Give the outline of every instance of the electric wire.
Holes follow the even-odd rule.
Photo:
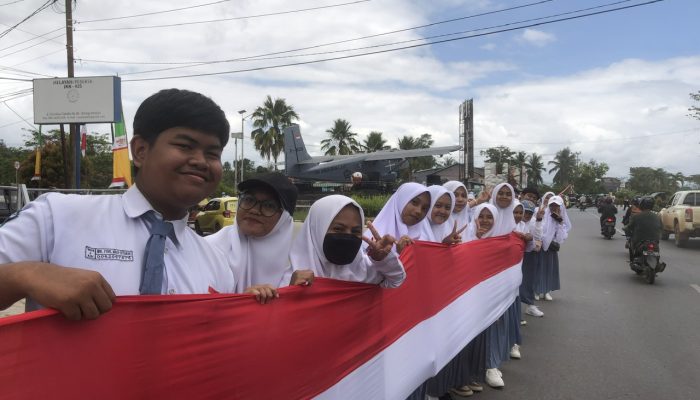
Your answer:
[[[49,0],[29,15],[18,22],[14,25],[10,26],[9,28],[2,32],[0,32],[0,39],[7,35],[13,30],[23,23],[30,19],[45,9],[51,6],[56,0]]]
[[[543,17],[534,18],[481,28],[430,36],[421,38],[389,43],[366,46],[348,49],[300,54],[295,54],[284,56],[266,57],[258,56],[244,57],[236,59],[196,63],[188,65],[122,73],[121,76],[126,76],[194,67],[219,63],[281,59],[341,53],[393,46],[453,36],[502,28],[515,25],[565,16],[607,7],[623,3],[627,3],[634,0],[622,0],[615,2],[576,10],[562,13],[554,14]]]
[[[7,2],[9,3],[0,4],[0,7],[5,6],[11,5],[17,3],[24,1],[25,0],[14,0],[16,1]]]
[[[294,10],[270,13],[239,17],[233,17],[209,20],[167,24],[145,26],[129,27],[103,28],[75,29],[75,30],[84,32],[89,31],[104,31],[127,30],[149,29],[193,25],[227,21],[248,19],[279,15],[305,12],[344,6],[354,5],[371,1],[372,0],[357,0],[351,2],[320,6]],[[76,22],[77,25],[80,22]]]
[[[13,109],[8,105],[6,101],[3,101],[3,104],[9,109],[16,115],[25,122],[31,127],[31,129],[35,130],[38,129],[34,125],[30,123],[19,114]]]
[[[14,54],[16,54],[29,49],[43,44],[63,36],[66,33],[60,33],[59,35],[52,37],[31,45],[12,52],[1,55],[0,54],[0,58],[4,58]]]
[[[33,35],[36,37],[28,39],[10,46],[4,47],[6,48],[1,48],[0,51],[3,51],[31,41],[45,36],[58,31],[61,30],[66,29],[63,27],[61,27],[54,30],[45,33],[40,35]]]
[[[566,21],[584,18],[596,15],[600,15],[622,10],[634,8],[664,1],[665,0],[651,0],[646,2],[578,15],[541,22],[535,23],[478,34],[465,36],[406,46],[351,55],[332,57],[322,59],[307,61],[243,69],[205,73],[177,75],[173,76],[145,78],[127,79],[121,80],[124,82],[148,81],[200,77],[231,74],[281,68],[293,66],[305,65],[338,60],[347,59],[408,49],[421,47],[434,44],[438,44],[480,37],[538,26],[546,25]]]
[[[427,24],[406,28],[353,38],[288,50],[274,52],[257,55],[225,60],[199,61],[167,62],[143,62],[82,59],[82,61],[91,62],[113,64],[127,64],[166,65],[201,64],[210,63],[219,63],[237,61],[276,55],[324,47],[372,38],[394,34],[457,21],[488,15],[510,11],[517,9],[529,7],[555,0],[543,0],[531,3],[471,15],[439,21]],[[628,2],[633,0],[623,0]]]
[[[131,15],[125,16],[105,18],[88,20],[82,20],[78,22],[82,24],[115,20],[125,19],[152,15],[168,13],[180,11],[190,9],[203,7],[232,1],[233,0],[219,0],[213,2],[190,6],[172,9],[152,12]]]

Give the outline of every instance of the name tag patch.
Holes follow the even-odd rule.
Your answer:
[[[87,246],[85,248],[85,258],[89,259],[98,260],[105,260],[128,261],[134,261],[133,252],[132,250],[126,250],[107,248],[94,248]]]

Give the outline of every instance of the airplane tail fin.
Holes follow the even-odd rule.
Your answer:
[[[295,165],[302,161],[310,159],[311,157],[308,153],[305,147],[304,142],[301,136],[299,125],[293,124],[284,128],[283,127],[285,156],[285,168],[287,171],[291,171]]]

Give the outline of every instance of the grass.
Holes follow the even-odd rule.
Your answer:
[[[366,218],[374,218],[381,210],[389,199],[390,195],[377,195],[373,196],[351,196],[363,209]],[[293,215],[293,219],[296,221],[304,221],[308,214],[309,208],[297,206]]]

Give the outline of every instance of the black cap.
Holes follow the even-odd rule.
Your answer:
[[[248,179],[238,184],[238,191],[248,191],[260,187],[264,187],[273,191],[277,196],[282,206],[289,214],[293,214],[295,209],[298,191],[295,185],[291,183],[287,177],[280,173],[273,172],[259,175],[254,178]]]

